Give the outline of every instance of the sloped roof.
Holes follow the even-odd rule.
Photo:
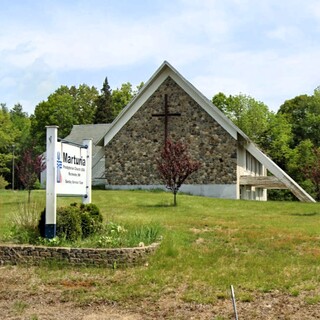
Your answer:
[[[104,138],[104,145],[106,145],[116,134],[131,118],[148,99],[161,84],[169,76],[183,89],[209,114],[236,140],[239,133],[245,140],[249,140],[248,136],[242,131],[228,118],[224,115],[222,111],[215,107],[209,99],[207,98],[188,81],[175,69],[165,60],[163,63],[153,75],[140,90],[135,98],[126,106],[112,123],[107,133]],[[99,141],[99,145],[102,145],[102,141]]]
[[[104,136],[97,144],[100,145],[107,145],[117,133],[145,103],[156,90],[169,76],[183,89],[210,115],[235,139],[238,140],[239,136],[245,141],[244,147],[271,172],[275,176],[282,182],[302,201],[315,202],[315,200],[303,189],[288,175],[256,146],[243,131],[234,124],[223,112],[213,105],[211,101],[207,98],[188,81],[174,68],[165,60],[153,75],[145,84],[134,99],[128,104],[111,124],[108,130]]]
[[[70,141],[78,144],[82,144],[83,139],[92,139],[93,149],[93,155],[97,153],[97,143],[104,137],[106,133],[109,129],[111,125],[112,124],[86,124],[84,125],[73,125],[73,127],[69,135],[62,140],[65,140]]]

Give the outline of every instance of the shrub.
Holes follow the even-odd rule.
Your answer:
[[[82,236],[81,218],[79,213],[79,209],[73,205],[68,207],[61,207],[57,209],[57,236],[65,239],[71,241],[75,241],[79,240]]]
[[[38,230],[35,228],[24,226],[26,227],[17,226],[13,226],[10,231],[10,233],[8,237],[8,241],[9,239],[11,243],[12,242],[20,244],[37,244],[37,243],[39,236]]]
[[[40,190],[41,188],[41,181],[40,183],[39,179],[37,179],[34,184],[33,187],[34,190]]]
[[[73,203],[68,207],[61,207],[57,209],[57,236],[63,239],[70,241],[75,241],[81,238],[86,238],[101,231],[102,227],[103,218],[97,206],[93,204],[81,204],[79,207],[77,203]],[[45,235],[45,209],[41,215],[38,227],[41,235],[43,238]]]
[[[90,203],[92,204],[80,204],[80,213],[81,221],[82,237],[85,238],[97,233],[101,231],[103,218],[100,212],[98,207],[94,204]],[[77,204],[72,204],[72,206],[76,206],[77,208]]]
[[[0,189],[5,189],[5,187],[9,184],[1,174],[0,176]]]
[[[35,244],[39,235],[38,228],[39,212],[43,206],[43,202],[31,202],[29,203],[18,203],[15,208],[12,212],[10,216],[10,221],[12,226],[10,231],[10,235],[9,237],[11,241],[18,243],[26,243]]]

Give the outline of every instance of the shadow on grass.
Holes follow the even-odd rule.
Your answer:
[[[310,213],[294,213],[289,215],[294,216],[302,216],[300,217],[315,216],[320,215],[320,212],[312,212]]]
[[[139,205],[139,207],[150,208],[159,208],[170,207],[174,207],[174,205],[172,204],[159,203],[157,204],[143,205]]]

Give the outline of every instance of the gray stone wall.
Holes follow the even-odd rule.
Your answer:
[[[164,143],[164,118],[151,116],[155,114],[164,113],[164,95],[168,94],[169,113],[181,113],[180,117],[170,117],[168,124],[168,135],[173,141],[180,140],[187,144],[192,157],[202,163],[201,168],[187,179],[186,184],[235,184],[237,168],[237,141],[231,137],[228,133],[178,85],[170,78],[169,76],[148,100],[106,146],[106,177],[107,185],[152,185],[163,184],[159,178],[156,166],[156,160]]]
[[[8,245],[0,244],[0,264],[24,264],[37,265],[45,262],[56,261],[74,265],[110,267],[110,268],[119,267],[127,267],[140,265],[146,262],[149,255],[154,253],[159,244],[158,243],[149,246],[132,248],[110,249],[98,249],[76,248],[46,247],[42,246],[18,245]]]

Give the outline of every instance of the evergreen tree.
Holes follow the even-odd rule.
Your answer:
[[[109,86],[107,77],[106,77],[101,90],[101,94],[99,96],[97,100],[97,106],[94,121],[95,124],[102,123],[109,123],[113,121],[115,117],[113,108],[112,107],[112,102],[111,91],[110,86]]]

